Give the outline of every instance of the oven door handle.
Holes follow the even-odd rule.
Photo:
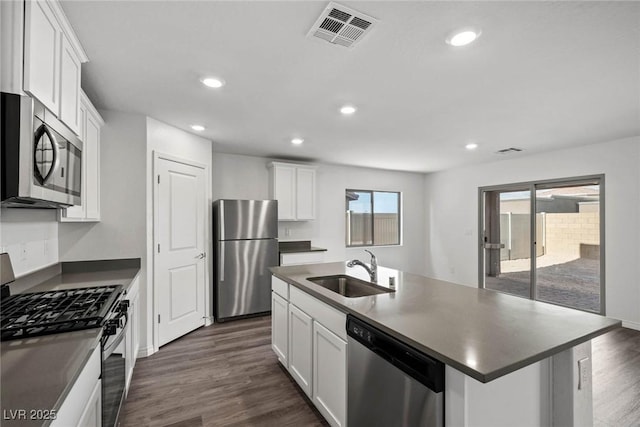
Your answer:
[[[122,329],[116,337],[108,346],[103,348],[103,350],[102,354],[103,360],[106,360],[115,350],[124,339],[125,333],[125,328],[122,328]],[[109,337],[107,337],[104,344],[106,345],[109,341]]]

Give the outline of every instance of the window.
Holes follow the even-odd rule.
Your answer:
[[[370,190],[356,190],[346,189],[346,247],[392,245],[400,245],[401,227],[401,198],[399,192],[374,191]]]

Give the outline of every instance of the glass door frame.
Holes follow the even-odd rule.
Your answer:
[[[486,186],[478,188],[478,288],[485,289],[486,258],[486,250],[484,246],[485,220],[485,193],[495,191],[503,192],[520,191],[529,191],[530,197],[530,263],[530,294],[529,299],[537,301],[536,240],[536,214],[537,210],[536,195],[536,190],[566,186],[599,185],[599,210],[600,258],[600,311],[596,314],[606,315],[606,305],[605,280],[606,276],[605,261],[605,175],[601,174],[565,178],[529,181],[499,185]],[[547,301],[543,301],[552,304],[567,307],[569,306]],[[573,307],[568,307],[574,309],[592,313],[594,312]]]

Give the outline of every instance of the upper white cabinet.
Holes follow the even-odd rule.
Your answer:
[[[83,142],[82,163],[82,179],[81,204],[66,209],[60,210],[60,221],[65,222],[95,222],[100,220],[100,130],[104,123],[102,118],[86,96],[81,90],[80,127],[80,138]]]
[[[302,221],[315,219],[315,211],[316,185],[315,181],[316,173],[316,168],[312,166],[299,164],[273,162],[269,164],[270,170],[270,185],[271,197],[278,200],[278,219],[285,221]]]
[[[23,86],[25,91],[40,101],[73,131],[80,136],[80,98],[81,64],[88,60],[60,6],[55,0],[28,0],[25,2],[24,15]],[[14,59],[19,55],[13,55]]]
[[[62,35],[61,40],[60,92],[60,108],[59,119],[69,126],[76,134],[80,135],[80,94],[81,72],[81,63],[66,35]]]

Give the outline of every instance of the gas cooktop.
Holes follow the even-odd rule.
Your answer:
[[[111,308],[118,299],[123,291],[122,284],[106,286],[65,290],[18,294],[4,298],[0,301],[0,341],[94,328],[103,326]]]

